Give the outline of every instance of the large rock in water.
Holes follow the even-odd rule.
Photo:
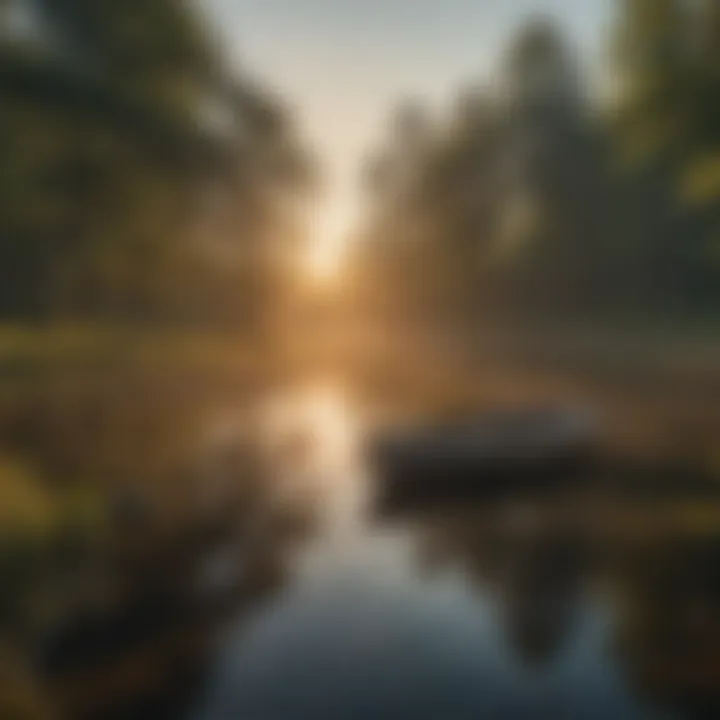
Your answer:
[[[402,502],[442,497],[456,497],[460,494],[482,498],[529,490],[556,490],[577,482],[589,466],[599,443],[599,424],[590,411],[577,408],[544,408],[493,412],[456,424],[395,432],[378,436],[370,443],[369,452],[378,483],[381,502]]]

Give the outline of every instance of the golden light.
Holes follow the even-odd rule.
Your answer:
[[[311,241],[308,251],[306,273],[311,282],[320,286],[332,285],[340,279],[346,261],[350,232],[353,224],[353,214],[348,204],[344,203],[337,203],[331,208],[325,208],[315,222],[316,232]]]
[[[313,282],[319,285],[329,285],[339,278],[343,264],[344,250],[343,243],[338,240],[325,240],[323,241],[316,241],[310,249],[308,261],[308,275]]]
[[[280,461],[276,490],[282,498],[295,502],[302,498],[308,498],[317,506],[325,520],[331,523],[341,518],[346,527],[353,526],[352,520],[359,518],[367,503],[367,483],[362,476],[363,470],[360,449],[363,424],[362,418],[355,412],[344,389],[331,382],[320,382],[302,388],[295,393],[280,395],[265,406],[262,421],[263,430],[273,457]]]

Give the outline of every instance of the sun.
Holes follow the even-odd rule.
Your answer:
[[[306,272],[308,277],[314,284],[322,286],[332,285],[340,279],[346,263],[349,240],[352,224],[352,214],[344,206],[339,205],[322,213],[321,219],[316,222],[316,232],[309,245],[306,260]]]
[[[338,240],[332,241],[316,241],[309,251],[307,272],[310,280],[315,284],[324,286],[333,284],[340,279],[344,263],[344,243]]]

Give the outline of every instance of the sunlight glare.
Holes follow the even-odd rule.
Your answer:
[[[333,208],[324,208],[317,221],[317,233],[309,248],[307,263],[307,272],[309,277],[316,285],[329,285],[335,283],[340,277],[344,268],[349,242],[349,237],[353,224],[353,213],[351,208],[347,203],[337,202]]]

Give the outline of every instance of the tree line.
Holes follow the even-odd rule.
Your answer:
[[[583,71],[582,57],[553,22],[543,17],[528,22],[509,45],[491,85],[461,91],[454,106],[437,120],[419,103],[407,101],[394,114],[386,143],[368,159],[364,177],[369,215],[355,249],[355,289],[364,304],[385,313],[432,315],[585,317],[629,312],[652,315],[715,312],[720,305],[720,5],[710,0],[623,0],[619,7],[603,74]]]
[[[11,318],[83,317],[246,321],[258,317],[257,309],[278,300],[303,237],[299,208],[313,184],[314,169],[283,103],[232,66],[199,6],[190,0],[2,0],[0,14],[0,315]]]

